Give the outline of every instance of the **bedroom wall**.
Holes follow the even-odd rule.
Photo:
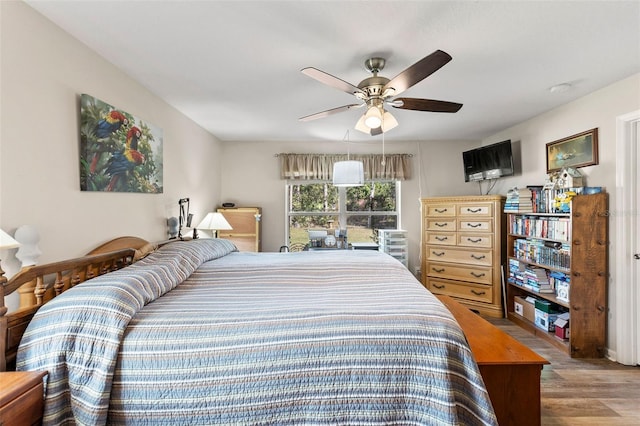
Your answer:
[[[134,235],[153,241],[166,239],[166,217],[178,215],[178,198],[189,197],[196,221],[201,220],[206,212],[211,210],[220,196],[220,141],[79,42],[23,3],[1,1],[0,6],[0,27],[2,60],[0,67],[0,227],[12,235],[19,226],[28,224],[36,227],[40,233],[41,263],[80,255],[115,236]],[[79,181],[79,109],[78,98],[81,93],[88,93],[162,128],[164,144],[164,194],[81,192]],[[19,266],[14,256],[15,250],[1,252],[2,266],[10,276]]]

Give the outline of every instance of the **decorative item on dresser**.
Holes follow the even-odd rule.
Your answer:
[[[422,283],[433,293],[451,296],[465,306],[482,314],[494,317],[503,317],[502,298],[502,265],[506,253],[504,236],[505,218],[503,211],[505,197],[497,195],[480,196],[434,197],[422,199],[422,245],[421,256]]]
[[[220,212],[231,226],[233,230],[220,230],[217,237],[232,241],[240,251],[257,252],[261,252],[261,208],[257,207],[236,207],[232,208],[218,208],[216,212]]]
[[[607,307],[608,255],[608,194],[603,192],[587,195],[574,195],[569,204],[569,213],[560,208],[554,213],[513,213],[508,215],[507,247],[509,259],[509,276],[507,280],[507,310],[509,319],[576,358],[597,358],[605,356]]]

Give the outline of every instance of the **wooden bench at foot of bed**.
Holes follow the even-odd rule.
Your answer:
[[[465,334],[484,381],[499,423],[503,426],[512,425],[541,425],[540,376],[544,364],[550,364],[547,360],[453,299],[447,296],[439,295],[437,297],[446,305],[458,322]]]

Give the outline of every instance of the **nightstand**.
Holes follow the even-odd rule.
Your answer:
[[[43,378],[47,372],[0,372],[0,425],[7,426],[16,426],[41,424],[44,406],[43,401],[44,390],[43,387]]]

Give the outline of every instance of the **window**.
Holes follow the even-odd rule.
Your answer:
[[[400,181],[384,181],[368,182],[358,187],[334,187],[331,183],[319,182],[311,182],[289,181],[287,185],[287,200],[288,238],[289,244],[308,242],[307,229],[347,229],[348,242],[371,242],[375,239],[374,229],[396,229],[400,227],[398,205],[399,207]]]

